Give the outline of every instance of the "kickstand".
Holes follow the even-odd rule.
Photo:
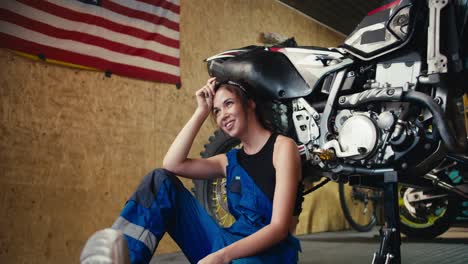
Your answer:
[[[398,179],[397,172],[388,172],[384,174],[384,207],[385,225],[380,230],[380,246],[379,251],[374,254],[372,264],[401,264],[400,244],[401,246],[398,198]]]

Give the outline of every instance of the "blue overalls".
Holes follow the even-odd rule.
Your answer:
[[[227,178],[226,186],[229,210],[236,220],[232,226],[227,228],[222,228],[211,218],[207,212],[189,191],[185,188],[177,177],[166,170],[158,169],[147,175],[125,206],[112,228],[122,230],[127,240],[132,263],[149,263],[158,243],[166,231],[171,235],[191,263],[196,263],[205,256],[254,233],[271,222],[272,202],[255,183],[245,170],[238,164],[236,156],[238,149],[234,149],[227,153],[228,165],[226,169]],[[271,248],[254,256],[238,259],[231,262],[236,264],[245,263],[297,263],[300,246],[299,242],[296,238],[289,234],[287,238]]]

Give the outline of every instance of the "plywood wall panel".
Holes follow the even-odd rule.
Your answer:
[[[103,73],[74,69],[28,60],[3,49],[0,52],[0,153],[0,263],[76,263],[81,249],[88,237],[94,232],[112,224],[125,202],[144,175],[154,168],[161,166],[164,155],[172,141],[195,109],[194,93],[207,79],[206,66],[201,60],[227,49],[257,44],[260,32],[272,32],[294,37],[302,45],[334,46],[341,42],[343,38],[279,3],[268,0],[205,1],[197,0],[191,1],[181,0],[181,64],[182,88],[178,90],[175,86],[114,76],[107,78]],[[335,186],[328,186],[307,198],[297,233],[304,233],[339,229],[345,226],[340,215]],[[190,154],[196,158],[214,129],[213,123],[208,122],[202,127]],[[166,236],[159,245],[159,254],[178,250],[176,244]],[[191,181],[184,179],[184,184],[190,189]]]

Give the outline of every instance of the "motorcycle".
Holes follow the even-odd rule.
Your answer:
[[[306,183],[324,179],[320,186],[329,181],[347,182],[351,185],[359,184],[383,189],[385,226],[381,231],[381,246],[374,256],[374,263],[400,263],[400,230],[398,200],[398,183],[423,189],[431,188],[450,197],[468,198],[468,179],[455,186],[432,170],[449,156],[466,165],[468,118],[464,113],[468,103],[464,104],[463,98],[468,95],[467,60],[468,32],[466,20],[468,4],[464,1],[434,0],[397,0],[388,3],[368,14],[339,48],[300,47],[292,40],[277,46],[251,46],[226,51],[206,59],[209,74],[221,82],[231,80],[248,86],[255,97],[260,100],[277,132],[295,139],[303,160],[303,178]],[[223,179],[211,181],[195,181],[195,195],[220,224],[229,225],[233,221],[226,204],[225,183]],[[206,157],[225,152],[239,144],[238,139],[230,138],[220,131],[216,131],[201,154]],[[316,189],[304,190],[305,195]]]

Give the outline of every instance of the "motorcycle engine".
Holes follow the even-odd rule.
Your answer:
[[[337,158],[345,158],[345,163],[354,163],[358,161],[367,165],[384,163],[395,154],[392,147],[393,146],[390,142],[394,125],[396,123],[396,119],[393,113],[389,111],[384,111],[379,114],[371,111],[366,112],[347,110],[337,111],[337,115],[335,116],[334,129],[335,138],[328,141],[320,148],[325,149],[333,149]]]
[[[340,153],[336,156],[348,157],[354,160],[359,160],[367,158],[376,150],[379,140],[379,130],[374,119],[373,120],[370,114],[365,112],[352,112],[349,110],[343,110],[338,112],[335,121],[335,129],[338,136],[336,139],[340,147]]]
[[[399,117],[404,107],[400,102],[381,102],[379,107],[375,108],[376,112],[368,111],[364,112],[345,109],[337,112],[335,119],[334,129],[335,138],[330,141],[326,141],[321,148],[326,149],[333,148],[337,157],[346,158],[345,162],[361,161],[362,164],[370,165],[375,164],[385,164],[391,158],[396,158],[406,153],[410,145],[414,146],[417,129],[411,124],[407,122],[400,122]],[[380,63],[376,65],[376,72],[375,79],[368,83],[368,87],[366,91],[362,93],[358,93],[360,99],[369,98],[373,96],[378,97],[378,92],[388,87],[408,87],[415,84],[420,71],[421,64],[419,56],[414,53],[410,53],[397,59]]]
[[[347,109],[337,111],[337,113],[334,118],[333,128],[330,134],[324,135],[317,123],[319,114],[316,112],[303,101],[299,100],[297,105],[293,114],[293,119],[296,129],[299,141],[306,145],[308,149],[325,150],[333,149],[334,155],[338,158],[344,158],[345,162],[353,163],[359,161],[369,164],[374,163],[380,163],[394,154],[390,146],[384,143],[390,140],[388,140],[395,123],[395,118],[392,112],[388,111],[384,111],[380,114],[370,111],[355,111]],[[324,140],[319,140],[323,137],[327,138]]]
[[[410,107],[408,103],[397,101],[398,94],[415,86],[421,69],[420,56],[415,53],[410,53],[398,58],[382,62],[374,66],[375,75],[362,75],[348,74],[342,88],[344,94],[332,93],[333,86],[324,83],[324,87],[332,87],[321,91],[329,96],[336,96],[331,100],[336,100],[342,109],[335,112],[330,109],[324,109],[323,113],[320,113],[306,101],[301,98],[294,101],[292,107],[293,113],[292,117],[298,140],[304,147],[300,148],[301,154],[306,153],[307,159],[312,160],[312,164],[317,165],[333,161],[337,158],[344,163],[352,164],[359,163],[369,168],[373,165],[386,165],[397,160],[403,165],[402,157],[408,156],[409,152],[416,149],[420,136],[421,128],[412,120],[401,120],[402,113],[407,113]],[[365,78],[356,83],[356,87],[361,87],[353,93],[347,88],[346,83],[352,84],[359,76]],[[390,100],[381,100],[387,96],[392,97],[396,97]],[[369,68],[363,68],[358,72],[365,72]],[[313,154],[308,156],[307,151]]]

